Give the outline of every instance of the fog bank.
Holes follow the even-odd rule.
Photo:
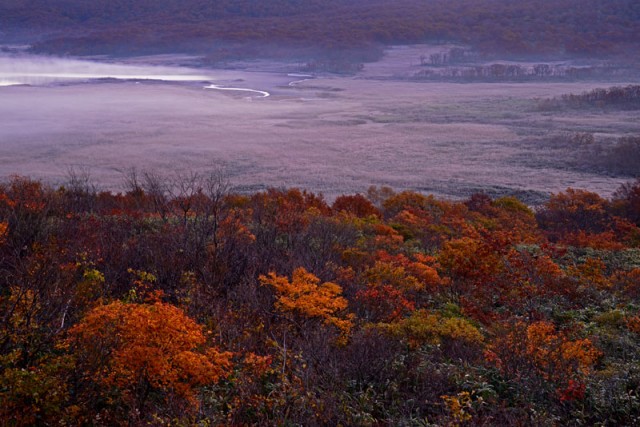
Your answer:
[[[68,83],[98,79],[139,80],[153,80],[173,82],[193,82],[214,80],[216,76],[194,69],[179,67],[155,66],[141,66],[125,65],[85,60],[73,59],[22,54],[0,54],[0,86],[19,85],[45,85],[55,83]]]

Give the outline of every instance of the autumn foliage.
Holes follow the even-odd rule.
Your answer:
[[[293,273],[291,282],[285,277],[280,277],[272,272],[267,276],[259,276],[260,284],[270,286],[275,290],[277,297],[275,308],[282,313],[288,313],[300,318],[318,318],[326,324],[333,325],[345,334],[349,333],[352,323],[347,316],[342,315],[346,310],[349,302],[341,296],[342,290],[340,286],[334,283],[328,282],[320,284],[320,280],[303,268],[298,268]]]
[[[124,194],[97,193],[89,187],[70,186],[56,189],[28,178],[14,178],[0,188],[0,425],[410,425],[428,422],[440,425],[542,425],[564,423],[633,425],[640,415],[640,230],[637,196],[640,182],[627,183],[609,200],[583,190],[570,189],[533,208],[511,197],[493,199],[481,193],[460,202],[444,201],[423,194],[372,187],[366,195],[341,196],[331,206],[319,195],[296,189],[266,191],[248,195],[231,193],[220,177],[193,174],[164,187],[151,175]]]
[[[121,399],[123,405],[133,413],[144,413],[147,409],[149,396],[153,394],[162,396],[158,404],[166,404],[171,399],[182,399],[185,410],[198,410],[198,401],[194,387],[214,384],[221,378],[229,375],[231,354],[219,352],[213,347],[205,348],[206,338],[201,326],[187,316],[179,308],[159,301],[141,304],[116,301],[107,305],[101,305],[88,312],[80,322],[69,330],[66,343],[77,359],[77,365],[87,376],[86,380],[95,383],[100,392],[93,399],[107,398]]]

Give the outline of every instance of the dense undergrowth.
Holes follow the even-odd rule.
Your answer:
[[[585,191],[568,189],[534,211],[512,197],[493,200],[479,193],[462,202],[450,202],[415,193],[372,187],[367,195],[341,196],[330,206],[321,196],[296,189],[270,190],[250,195],[232,194],[220,174],[193,175],[167,183],[148,174],[141,184],[134,178],[125,194],[98,193],[79,179],[57,189],[27,178],[15,178],[0,187],[0,419],[2,425],[504,425],[637,425],[640,411],[640,180],[621,187],[611,201]]]

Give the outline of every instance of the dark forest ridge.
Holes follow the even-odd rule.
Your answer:
[[[398,0],[394,1],[374,0],[219,0],[94,0],[3,0],[0,5],[0,30],[8,34],[19,32],[33,35],[39,30],[45,34],[35,46],[35,50],[59,53],[83,54],[112,53],[119,54],[184,50],[205,52],[213,50],[216,43],[258,41],[262,43],[334,49],[359,48],[375,44],[414,43],[429,40],[443,40],[467,43],[487,52],[554,54],[617,54],[640,42],[640,4],[635,0],[539,0],[517,2],[505,0]]]

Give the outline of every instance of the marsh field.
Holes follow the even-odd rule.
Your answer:
[[[78,78],[49,84],[0,86],[0,178],[20,174],[63,185],[70,169],[87,171],[102,190],[124,191],[124,176],[133,168],[169,175],[207,170],[223,162],[236,191],[255,191],[270,187],[299,187],[322,193],[329,199],[345,193],[365,192],[370,185],[386,185],[398,190],[408,189],[455,199],[483,190],[492,196],[513,194],[533,205],[568,187],[588,189],[607,197],[634,173],[620,174],[610,167],[594,167],[596,152],[582,142],[581,135],[588,135],[601,148],[621,137],[640,134],[640,111],[613,109],[540,109],[540,100],[571,93],[578,94],[597,88],[628,85],[635,82],[618,79],[507,81],[436,81],[413,78],[423,65],[421,61],[430,46],[392,46],[380,61],[366,64],[360,72],[347,76],[296,73],[291,64],[246,62],[235,64],[235,69],[186,68],[173,57],[128,58],[122,66],[152,69],[172,63],[172,70],[193,78],[159,80],[142,78],[140,73],[110,78]],[[246,90],[211,90],[204,87],[212,82],[220,88],[249,89],[268,92],[270,96]]]

